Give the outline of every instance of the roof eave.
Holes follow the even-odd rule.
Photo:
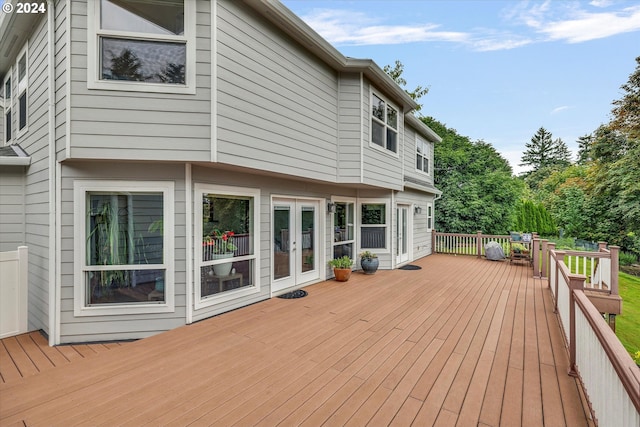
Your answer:
[[[428,126],[418,118],[411,114],[406,114],[405,119],[408,123],[410,125],[416,129],[431,141],[436,142],[441,142],[442,138],[437,134]]]

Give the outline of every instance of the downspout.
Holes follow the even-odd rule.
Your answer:
[[[59,317],[58,313],[59,307],[58,294],[59,277],[57,265],[59,257],[59,247],[57,240],[59,234],[58,209],[56,209],[58,201],[57,189],[57,168],[55,142],[55,26],[54,0],[47,0],[47,11],[48,59],[47,76],[48,98],[48,161],[49,213],[49,239],[48,243],[49,249],[49,273],[48,277],[49,289],[48,302],[49,346],[59,343],[59,329],[58,325]]]

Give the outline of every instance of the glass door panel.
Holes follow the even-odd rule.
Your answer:
[[[292,245],[290,232],[291,228],[291,210],[290,206],[283,206],[274,206],[273,219],[273,254],[274,252],[273,262],[274,280],[282,279],[291,276],[291,253]]]
[[[408,261],[409,257],[409,237],[408,232],[409,210],[409,206],[398,206],[396,210],[396,263],[400,264]]]
[[[315,233],[316,211],[313,206],[303,206],[301,209],[301,231],[301,249],[300,253],[301,259],[301,272],[303,273],[316,270],[315,243]]]

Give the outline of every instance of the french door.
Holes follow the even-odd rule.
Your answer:
[[[272,245],[272,293],[320,278],[319,257],[319,217],[320,203],[314,200],[277,198],[273,200]]]
[[[396,209],[396,264],[401,264],[407,262],[409,259],[410,236],[409,235],[409,214],[410,206],[406,205],[398,205]]]

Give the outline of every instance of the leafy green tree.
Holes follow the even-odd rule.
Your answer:
[[[578,149],[577,162],[578,164],[583,165],[587,163],[591,158],[591,146],[593,142],[594,138],[592,134],[588,134],[581,137],[577,140],[579,151]]]
[[[429,89],[421,86],[417,86],[414,90],[410,91],[405,88],[407,84],[406,80],[402,76],[404,70],[404,66],[400,60],[396,60],[394,66],[389,65],[385,65],[383,68],[384,72],[388,74],[395,82],[407,92],[412,99],[418,103],[418,107],[416,108],[416,112],[421,111],[422,105],[417,101],[428,93]]]
[[[509,163],[491,145],[481,141],[473,142],[444,125],[431,117],[423,117],[422,121],[444,139],[435,145],[434,161],[435,165],[435,184],[443,193],[442,198],[437,203],[436,229],[448,232],[471,233],[481,229],[484,233],[507,234],[513,221],[514,207],[523,190],[523,183],[513,176]]]

